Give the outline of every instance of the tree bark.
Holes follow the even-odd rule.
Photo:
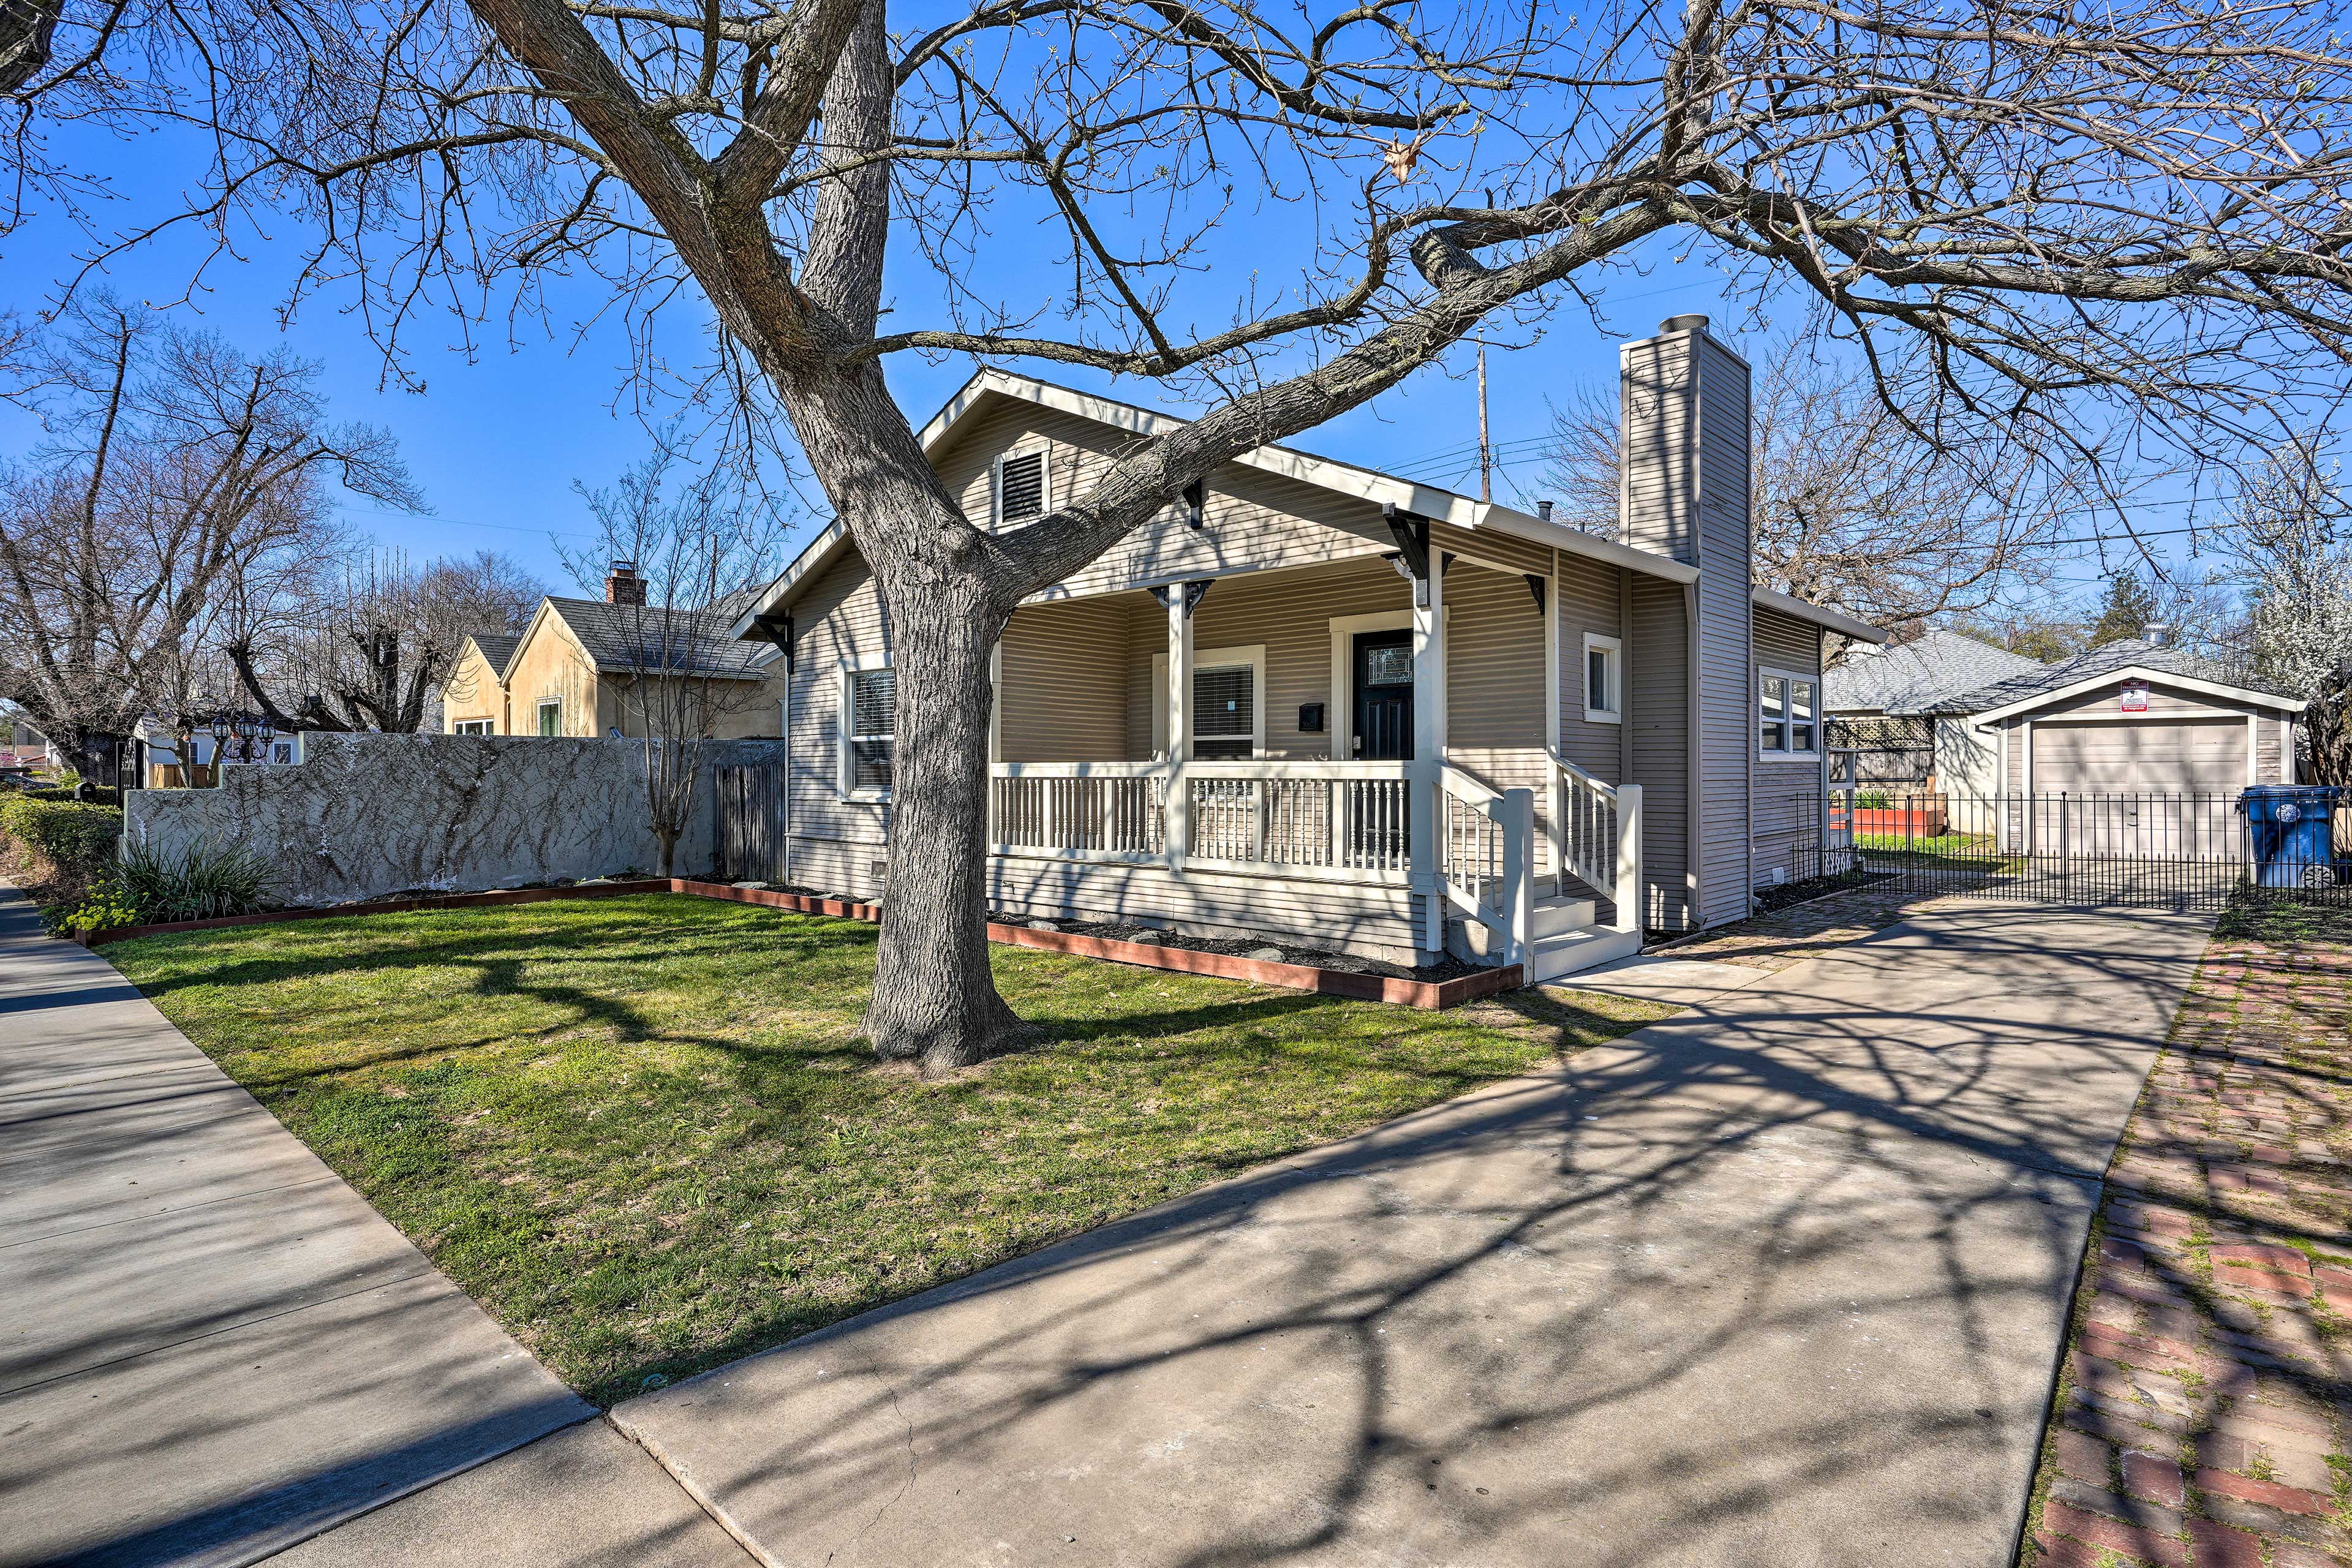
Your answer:
[[[992,649],[1004,620],[977,574],[939,574],[929,580],[925,614],[893,618],[890,647],[898,680],[888,870],[874,991],[863,1028],[880,1057],[915,1061],[926,1075],[970,1066],[1026,1042],[1033,1035],[994,988],[987,936],[987,806]]]

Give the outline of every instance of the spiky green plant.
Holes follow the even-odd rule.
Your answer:
[[[266,859],[242,846],[216,846],[201,837],[175,854],[145,843],[124,842],[114,868],[114,879],[140,910],[142,924],[220,918],[258,911],[272,874]]]

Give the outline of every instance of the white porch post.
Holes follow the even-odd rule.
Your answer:
[[[1616,788],[1618,840],[1616,847],[1615,930],[1638,933],[1643,930],[1647,894],[1643,880],[1643,789],[1639,784],[1622,784]]]
[[[1169,773],[1163,813],[1165,849],[1171,870],[1180,870],[1190,847],[1189,817],[1189,783],[1186,773],[1192,752],[1191,717],[1193,698],[1194,645],[1186,583],[1171,584],[1167,601],[1169,642],[1166,731]]]
[[[1412,628],[1414,734],[1411,782],[1414,806],[1409,814],[1409,847],[1413,886],[1424,898],[1424,951],[1440,953],[1444,948],[1444,906],[1438,863],[1440,800],[1437,783],[1444,747],[1446,673],[1442,555],[1433,542],[1429,547],[1426,578],[1415,581]]]

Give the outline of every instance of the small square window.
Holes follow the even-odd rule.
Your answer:
[[[1811,757],[1818,754],[1818,678],[1784,671],[1759,670],[1759,731],[1760,753],[1768,758]]]
[[[1584,636],[1584,716],[1589,722],[1621,722],[1623,710],[1623,679],[1622,642],[1617,638],[1589,633]]]

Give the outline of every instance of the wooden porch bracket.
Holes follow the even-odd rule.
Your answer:
[[[1391,503],[1384,503],[1382,509],[1383,520],[1397,545],[1404,565],[1416,584],[1416,604],[1427,605],[1427,585],[1430,574],[1430,520],[1424,516],[1410,512]]]
[[[1530,573],[1523,574],[1528,584],[1539,617],[1545,614],[1547,600],[1547,578],[1542,574]]]
[[[1203,480],[1196,479],[1183,488],[1181,498],[1186,507],[1185,523],[1189,528],[1197,531],[1205,525],[1205,488]]]
[[[1212,586],[1214,580],[1203,578],[1185,581],[1180,584],[1154,584],[1148,589],[1164,608],[1171,606],[1175,592],[1181,587],[1183,594],[1183,614],[1189,619]]]

